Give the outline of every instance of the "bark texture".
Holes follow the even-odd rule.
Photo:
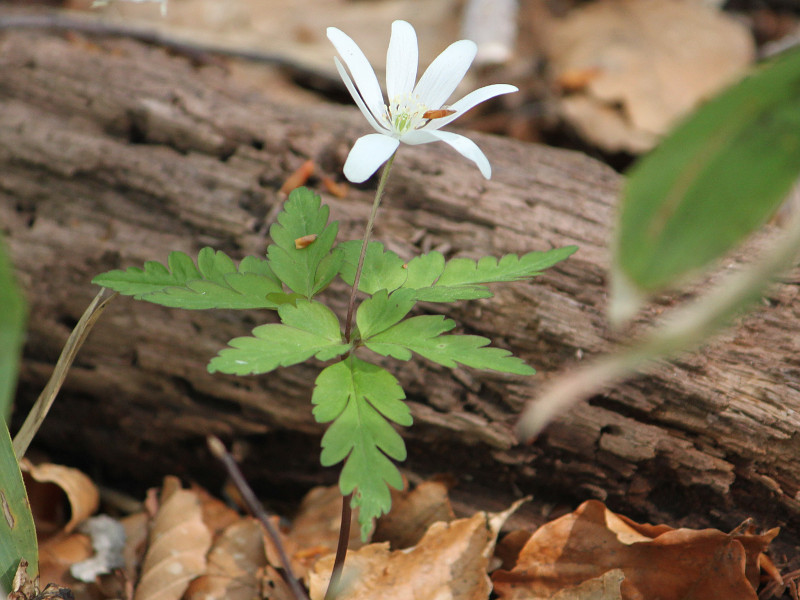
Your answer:
[[[620,178],[608,168],[580,154],[472,134],[491,160],[495,174],[490,182],[442,144],[400,151],[376,230],[377,238],[406,258],[433,248],[473,257],[579,244],[579,253],[531,283],[498,285],[495,299],[425,309],[446,311],[468,332],[485,335],[539,369],[536,378],[518,378],[464,369],[452,371],[418,361],[393,366],[408,394],[416,423],[405,434],[410,453],[406,468],[419,476],[446,471],[460,478],[464,501],[492,509],[519,492],[565,503],[596,496],[632,516],[678,524],[732,526],[750,515],[762,526],[785,525],[784,541],[793,544],[800,527],[800,342],[796,279],[777,284],[762,307],[701,352],[657,369],[653,375],[625,383],[560,417],[533,446],[517,446],[510,430],[521,407],[550,375],[614,345],[604,319],[608,239]],[[24,411],[44,383],[71,328],[97,290],[88,282],[98,272],[165,259],[170,250],[196,251],[207,244],[238,257],[265,252],[266,221],[282,198],[276,192],[288,174],[309,157],[327,174],[337,177],[352,142],[369,128],[353,106],[292,107],[270,103],[269,92],[237,89],[218,67],[201,67],[157,49],[121,39],[88,44],[57,36],[7,32],[0,37],[0,221],[32,307],[21,385],[19,413]],[[121,298],[106,312],[80,355],[38,443],[59,458],[90,465],[107,481],[154,485],[165,471],[206,480],[218,470],[204,448],[204,435],[213,432],[245,449],[247,473],[259,487],[289,496],[312,484],[336,478],[317,465],[320,428],[311,417],[309,396],[318,367],[310,365],[280,370],[267,376],[239,378],[207,374],[205,364],[230,339],[273,317],[270,313],[174,310]],[[317,186],[340,224],[340,240],[360,238],[374,191],[374,180],[339,200]],[[335,286],[327,293],[336,311],[344,313],[346,290]]]

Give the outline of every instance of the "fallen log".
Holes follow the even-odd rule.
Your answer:
[[[449,149],[432,144],[399,153],[376,230],[376,237],[405,258],[436,247],[450,256],[500,255],[577,244],[578,254],[529,283],[497,285],[494,299],[424,307],[453,317],[464,331],[485,336],[525,359],[540,372],[531,379],[463,369],[452,371],[419,361],[392,366],[407,392],[416,424],[404,433],[411,456],[403,466],[412,477],[447,472],[459,477],[462,502],[490,510],[521,494],[534,494],[537,504],[522,517],[536,521],[545,505],[598,497],[631,516],[678,525],[732,527],[751,515],[762,526],[784,525],[783,542],[794,546],[800,531],[800,341],[796,278],[777,284],[759,309],[698,353],[659,366],[650,376],[623,383],[563,415],[532,445],[517,445],[511,431],[521,407],[551,375],[611,348],[617,340],[605,323],[607,249],[620,177],[609,168],[581,154],[470,133],[487,154],[495,172],[490,182]],[[6,32],[0,38],[0,221],[32,310],[16,413],[19,419],[43,385],[70,330],[97,290],[89,281],[98,272],[164,260],[171,249],[194,253],[207,244],[237,257],[264,254],[268,226],[282,200],[278,190],[288,174],[309,158],[326,174],[337,178],[352,142],[369,128],[354,107],[278,105],[264,93],[238,88],[218,66],[202,66],[131,40],[97,40],[96,45],[33,32]],[[36,444],[60,460],[80,465],[108,484],[137,490],[169,472],[206,482],[219,481],[219,472],[205,449],[204,435],[212,433],[237,444],[254,485],[272,499],[292,499],[312,484],[335,481],[336,472],[318,467],[320,427],[312,420],[309,397],[318,365],[302,365],[259,377],[209,376],[204,365],[229,339],[275,317],[271,313],[174,310],[122,298],[114,301],[84,347]],[[361,237],[376,181],[352,189],[344,199],[333,197],[311,179],[340,225],[340,241]],[[334,309],[343,313],[347,292],[340,284],[326,292]],[[643,326],[658,314],[658,306],[642,319]]]

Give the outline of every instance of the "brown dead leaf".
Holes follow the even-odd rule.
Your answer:
[[[141,578],[135,592],[134,600],[179,600],[192,580],[206,571],[206,554],[211,544],[211,533],[203,521],[201,502],[196,492],[188,490],[178,489],[165,480],[164,493],[154,520],[148,549],[145,556]]]
[[[44,582],[59,582],[66,583],[70,567],[76,563],[89,559],[94,553],[90,537],[82,533],[74,533],[70,534],[63,534],[52,537],[42,543],[39,549],[39,572],[40,580]]]
[[[184,596],[184,600],[250,600],[259,596],[259,580],[257,574],[259,569],[266,566],[262,527],[254,518],[244,518],[226,528],[215,542],[208,554],[208,567],[205,574],[192,581]]]
[[[599,577],[585,581],[577,586],[564,589],[552,596],[552,600],[622,600],[621,589],[621,585],[624,579],[624,573],[619,569],[613,569]]]
[[[197,496],[201,503],[202,517],[203,521],[211,532],[214,538],[232,525],[240,521],[241,517],[239,513],[201,487],[193,484],[190,488]]]
[[[588,3],[572,11],[567,18],[554,24],[546,41],[546,50],[554,78],[572,92],[561,99],[561,113],[589,141],[608,151],[642,152],[650,149],[678,118],[686,114],[700,102],[739,77],[755,57],[754,42],[746,27],[722,11],[694,2],[670,0],[609,0],[602,2]]]
[[[406,600],[410,598],[447,598],[453,600],[486,600],[491,589],[487,571],[499,529],[506,520],[519,506],[519,502],[502,513],[477,513],[470,518],[432,524],[414,549],[390,551],[388,542],[368,545],[357,551],[348,551],[342,578],[341,590],[336,596],[338,600]],[[334,557],[330,555],[318,561],[310,575],[310,600],[322,600],[330,578]]]
[[[68,500],[71,512],[70,518],[63,526],[63,531],[69,533],[81,522],[93,514],[99,506],[99,493],[93,482],[83,473],[77,469],[50,463],[34,465],[23,458],[20,465],[22,470],[29,475],[35,482],[44,486],[51,484],[61,490]],[[40,493],[50,499],[45,501],[51,505],[43,508],[52,512],[52,504],[59,503],[42,489],[34,490],[34,485],[28,485],[32,506],[35,510],[34,500]],[[37,530],[46,523],[47,519],[37,514]],[[60,528],[61,523],[51,522],[45,529]]]
[[[658,590],[659,600],[756,600],[757,566],[760,554],[778,533],[776,528],[762,535],[744,534],[726,534],[717,530],[670,529],[664,526],[641,525],[608,511],[602,503],[588,500],[574,512],[542,526],[532,536],[521,552],[516,566],[510,571],[498,571],[493,574],[496,594],[503,600],[551,598],[559,591],[602,576],[614,569],[622,569],[625,577],[621,587],[623,600],[643,600],[652,597],[653,590]]]
[[[126,534],[125,547],[123,551],[123,556],[125,563],[124,571],[127,581],[135,581],[136,575],[143,560],[146,550],[146,546],[148,535],[148,526],[150,522],[149,516],[145,512],[141,512],[127,516],[120,520]]]
[[[522,530],[514,530],[505,535],[498,543],[495,550],[495,558],[500,560],[500,568],[510,570],[516,565],[518,557],[525,545],[532,535],[530,531]]]
[[[286,548],[297,577],[302,579],[318,559],[336,550],[338,540],[342,502],[342,496],[338,486],[312,488],[305,496],[293,520],[291,528],[286,537]],[[360,548],[365,544],[361,541],[359,529],[351,526],[349,545],[351,551]],[[269,540],[267,542],[269,563],[276,567],[281,566]],[[352,519],[357,521],[357,512]]]
[[[258,574],[259,578],[260,599],[264,600],[297,600],[296,597],[289,586],[277,570],[269,565],[260,570]]]
[[[31,579],[27,571],[29,564],[27,560],[22,559],[19,564],[15,573],[12,584],[12,588],[8,595],[8,600],[25,600],[29,598],[33,598],[38,592],[38,585],[36,581]]]
[[[422,483],[411,491],[400,491],[392,489],[392,510],[378,520],[372,540],[378,542],[387,541],[394,550],[410,547],[418,543],[430,526],[438,521],[447,522],[452,521],[455,517],[448,495],[448,487],[441,481],[428,481]]]

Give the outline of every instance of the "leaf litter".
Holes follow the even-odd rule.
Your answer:
[[[730,533],[712,529],[695,530],[637,523],[606,508],[600,501],[587,501],[574,511],[533,530],[502,531],[507,519],[524,500],[499,513],[481,512],[457,519],[448,497],[449,486],[442,480],[434,479],[393,493],[393,510],[378,521],[365,544],[354,527],[338,600],[429,598],[472,600],[494,598],[505,600],[756,600],[759,583],[766,581],[765,591],[779,595],[786,586],[765,551],[778,532],[777,528],[756,535],[748,522]],[[186,490],[176,477],[166,477],[160,490],[150,490],[140,511],[113,521],[125,532],[125,541],[111,574],[98,574],[92,584],[82,584],[70,575],[70,567],[100,554],[96,534],[87,535],[87,513],[78,525],[64,519],[60,530],[42,543],[42,579],[72,588],[78,600],[117,598],[132,600],[292,600],[294,596],[283,578],[276,550],[259,523],[195,485]],[[333,563],[342,500],[338,486],[313,488],[302,501],[291,523],[272,516],[297,575],[306,584],[311,600],[323,599]],[[17,600],[32,600],[31,584],[14,592]],[[91,483],[84,475],[74,480]]]

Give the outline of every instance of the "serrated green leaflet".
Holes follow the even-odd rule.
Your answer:
[[[346,460],[340,476],[340,488],[343,494],[353,493],[352,506],[358,507],[362,538],[366,539],[374,519],[387,512],[392,504],[388,485],[401,490],[402,479],[398,470],[388,457],[401,461],[406,457],[405,445],[402,439],[386,419],[408,426],[412,423],[411,415],[403,399],[405,395],[397,380],[384,369],[351,356],[345,360],[329,366],[318,375],[312,399],[315,419],[320,422],[334,421],[323,436],[321,462],[326,467]]]
[[[787,195],[800,171],[800,51],[794,50],[756,69],[751,76],[705,104],[630,171],[622,202],[615,251],[615,274],[628,280],[633,287],[649,293],[670,286],[689,273],[714,261],[766,221]]]
[[[343,342],[338,319],[332,311],[319,302],[300,299],[294,305],[289,303],[281,305],[277,310],[283,324],[269,324],[256,327],[252,332],[252,337],[240,337],[229,341],[230,347],[222,350],[209,362],[208,369],[211,373],[218,371],[235,375],[263,374],[282,366],[288,366],[302,362],[312,357],[322,360],[329,360],[347,352],[352,346]]]
[[[383,244],[371,241],[368,245],[358,289],[366,294],[374,294],[382,289],[391,292],[398,288],[406,281],[407,275],[403,260],[394,252],[384,250]],[[343,280],[352,286],[354,280],[362,243],[361,241],[355,240],[339,244],[338,248],[343,252],[344,257],[340,273]]]
[[[0,425],[0,587],[11,591],[13,578],[22,557],[29,562],[28,574],[34,579],[38,571],[38,549],[34,523],[17,459],[12,447],[12,441],[6,426],[3,421]]]
[[[274,243],[268,247],[268,257],[270,266],[279,279],[293,291],[310,299],[329,284],[339,271],[342,258],[338,252],[330,254],[338,231],[338,222],[328,224],[329,208],[321,205],[320,197],[305,188],[297,188],[290,195],[277,219],[270,229],[270,235]],[[316,239],[305,248],[296,248],[295,241],[300,238],[316,234]]]
[[[478,369],[486,369],[522,375],[533,375],[535,370],[505,350],[499,348],[487,347],[491,340],[483,337],[468,335],[441,335],[446,332],[452,330],[455,325],[453,321],[438,315],[412,317],[372,337],[365,340],[365,345],[371,350],[384,356],[389,356],[402,360],[410,360],[412,351],[445,367],[454,368],[459,363]]]
[[[477,261],[464,258],[456,258],[445,263],[442,254],[435,252],[417,257],[409,262],[407,266],[408,276],[403,288],[413,288],[417,290],[416,298],[421,301],[436,302],[448,302],[491,297],[493,293],[487,288],[480,284],[517,281],[537,276],[544,270],[565,259],[578,249],[574,245],[543,252],[531,252],[520,257],[512,254],[503,256],[499,261],[493,257],[484,257]]]
[[[365,338],[385,330],[395,324],[405,317],[415,304],[415,290],[407,289],[400,289],[388,296],[386,290],[381,290],[361,303],[356,314],[356,322],[360,337]]]
[[[207,247],[199,251],[197,266],[189,256],[182,252],[172,252],[168,259],[168,267],[154,261],[145,262],[144,269],[133,267],[124,270],[113,270],[96,276],[91,282],[135,298],[170,307],[190,309],[239,309],[262,308],[275,309],[278,305],[267,298],[270,294],[283,292],[280,282],[271,270],[266,260],[250,257],[245,258],[237,269],[233,261],[223,252]]]
[[[499,261],[494,257],[484,257],[476,261],[470,259],[460,258],[453,259],[447,262],[443,272],[436,283],[441,286],[466,285],[482,283],[519,281],[539,275],[542,271],[567,258],[577,250],[577,246],[568,246],[543,252],[531,252],[521,256],[511,254],[503,256]]]
[[[8,257],[2,237],[0,237],[0,422],[5,422],[10,415],[16,383],[23,340],[26,316],[26,306],[15,280],[12,265]]]

